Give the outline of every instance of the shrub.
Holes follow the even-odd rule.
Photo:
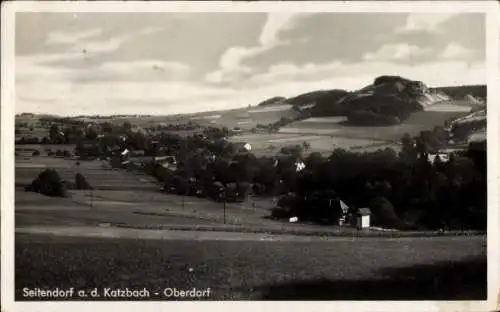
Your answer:
[[[375,197],[370,203],[370,208],[373,213],[372,220],[373,225],[382,226],[404,230],[407,226],[400,219],[395,212],[394,208],[391,202],[387,198],[383,197]]]
[[[32,184],[27,187],[26,186],[26,190],[40,193],[47,196],[56,197],[66,197],[66,189],[58,173],[53,169],[47,169],[39,174],[37,178],[33,180]]]
[[[75,188],[79,190],[88,190],[93,188],[91,186],[86,179],[81,173],[77,173],[75,176]]]
[[[286,219],[291,217],[290,211],[284,208],[279,207],[275,207],[271,209],[271,218],[276,219]]]

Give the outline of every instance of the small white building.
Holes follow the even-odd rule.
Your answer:
[[[442,162],[448,162],[450,158],[448,153],[438,153],[436,154],[428,154],[428,161],[433,164],[437,156],[438,157],[439,157]]]
[[[370,222],[371,212],[369,208],[359,208],[357,214],[357,222],[356,222],[358,230],[359,229],[366,229],[370,227]]]

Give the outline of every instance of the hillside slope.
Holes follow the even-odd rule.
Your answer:
[[[343,116],[347,116],[349,122],[358,125],[386,125],[397,124],[406,119],[414,112],[421,111],[434,104],[450,100],[449,96],[438,90],[431,90],[424,83],[397,76],[386,76],[376,77],[373,83],[359,90],[352,92],[341,90],[324,90],[311,92],[286,100],[290,104],[302,108],[307,105],[311,105],[309,111],[312,117]]]

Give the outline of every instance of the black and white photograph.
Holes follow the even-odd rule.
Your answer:
[[[2,16],[2,93],[9,87],[9,95],[2,94],[2,297],[7,312],[18,302],[147,301],[169,302],[176,301],[313,301],[334,302],[389,301],[442,302],[430,307],[444,308],[447,301],[483,302],[485,311],[498,308],[497,269],[492,266],[490,234],[497,238],[498,220],[490,220],[493,209],[498,210],[498,177],[490,173],[500,140],[490,132],[498,114],[498,47],[498,6],[495,2],[441,2],[413,8],[411,3],[386,3],[379,8],[344,2],[340,9],[284,3],[250,3],[178,4],[158,3],[163,9],[155,10],[145,2],[130,4],[97,2],[86,4],[82,2],[2,6],[10,12]],[[473,309],[466,303],[453,311]],[[487,149],[487,130],[493,142]]]

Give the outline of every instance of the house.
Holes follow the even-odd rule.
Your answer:
[[[299,172],[306,168],[306,167],[305,163],[301,160],[297,160],[294,165],[295,165],[296,171],[297,172]]]
[[[438,152],[440,153],[430,153],[427,155],[429,163],[434,163],[436,157],[439,157],[442,162],[448,162],[450,158],[450,157],[448,153]]]
[[[313,213],[315,219],[320,220],[326,220],[330,223],[336,224],[341,226],[344,225],[347,220],[348,215],[349,211],[349,207],[341,200],[335,192],[330,191],[326,190],[327,191],[317,191],[307,194],[303,199],[304,207],[308,207],[308,213]]]
[[[89,141],[84,141],[78,144],[75,150],[75,154],[79,155],[80,156],[92,156],[97,157],[101,154],[101,149],[98,143],[94,141],[88,140]]]
[[[162,156],[158,157],[154,157],[154,164],[157,165],[161,165],[162,167],[167,169],[173,171],[177,170],[177,161],[175,157],[176,156]]]
[[[356,222],[358,229],[366,229],[370,227],[370,222],[371,210],[368,208],[359,208],[357,212],[357,222]]]
[[[246,153],[251,151],[252,147],[249,143],[243,142],[236,142],[238,143],[233,143],[233,147],[234,146],[237,153]]]

